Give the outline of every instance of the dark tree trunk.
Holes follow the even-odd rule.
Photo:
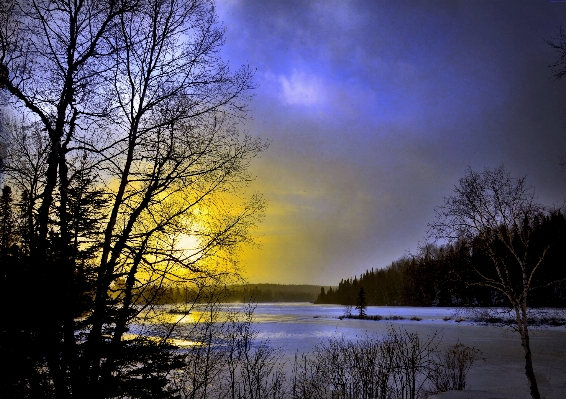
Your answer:
[[[524,351],[525,361],[525,370],[526,374],[529,384],[530,392],[533,399],[541,399],[536,378],[533,367],[532,358],[532,354],[530,346],[530,342],[528,328],[528,323],[526,309],[526,305],[522,307],[521,313],[517,312],[518,324],[518,330],[521,337],[521,343]]]
[[[540,395],[536,379],[533,368],[532,361],[532,356],[530,348],[528,342],[528,335],[526,339],[522,339],[523,343],[523,347],[525,354],[525,360],[526,362],[525,367],[527,378],[528,378],[531,395],[533,399],[540,399]]]

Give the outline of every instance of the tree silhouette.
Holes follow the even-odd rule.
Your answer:
[[[566,34],[562,26],[560,26],[557,31],[555,36],[553,40],[545,40],[547,44],[556,50],[556,58],[554,62],[548,65],[552,70],[554,80],[559,80],[566,76]]]
[[[367,302],[364,287],[361,287],[358,293],[356,301],[356,309],[357,309],[359,313],[359,317],[362,318],[366,316]]]
[[[481,262],[472,262],[470,266],[471,270],[462,277],[469,286],[482,286],[498,292],[506,299],[515,317],[515,327],[519,334],[525,357],[525,368],[530,387],[532,397],[536,399],[540,398],[532,361],[529,333],[529,315],[530,296],[534,291],[557,284],[564,281],[564,277],[541,273],[541,270],[548,267],[549,256],[560,238],[548,236],[541,240],[539,225],[546,219],[544,207],[535,201],[533,188],[526,184],[525,178],[513,178],[502,166],[496,169],[485,169],[481,174],[470,169],[454,189],[454,193],[445,199],[444,204],[436,209],[436,221],[430,226],[433,237],[454,242],[464,240],[470,243],[470,254],[481,258]]]
[[[125,397],[157,397],[154,388],[167,382],[168,368],[177,367],[164,333],[159,344],[140,338],[126,339],[130,324],[143,318],[168,290],[167,285],[190,285],[194,300],[205,301],[213,296],[214,287],[222,287],[237,276],[238,248],[251,240],[249,233],[261,216],[265,204],[259,195],[241,199],[240,189],[249,182],[248,165],[266,146],[262,141],[240,133],[236,126],[245,120],[253,75],[248,66],[232,72],[218,54],[224,40],[224,30],[217,20],[212,3],[205,0],[37,1],[14,0],[0,3],[0,87],[9,94],[10,110],[19,122],[2,124],[13,136],[4,173],[15,198],[23,198],[17,213],[21,225],[16,257],[11,258],[5,286],[27,281],[29,295],[14,307],[22,313],[40,303],[45,309],[32,324],[14,313],[9,327],[2,330],[2,354],[11,353],[25,364],[19,380],[14,376],[14,386],[23,387],[19,397],[107,397],[118,388]],[[188,236],[197,244],[189,252],[180,243]],[[162,389],[160,395],[173,395]]]

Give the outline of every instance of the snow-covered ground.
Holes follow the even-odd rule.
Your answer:
[[[438,398],[509,398],[518,399],[529,397],[527,381],[524,371],[524,357],[518,333],[507,327],[480,324],[466,321],[467,315],[453,308],[370,307],[368,307],[367,315],[380,315],[385,317],[400,316],[405,320],[375,321],[367,320],[337,319],[345,312],[342,306],[299,304],[259,304],[255,313],[260,337],[269,340],[273,346],[282,348],[290,362],[296,351],[305,352],[312,348],[320,340],[335,334],[342,334],[347,338],[353,339],[365,333],[385,334],[388,324],[424,336],[437,333],[442,340],[440,347],[452,345],[458,341],[481,350],[486,361],[478,361],[468,374],[467,393],[456,393],[454,397],[447,394]],[[541,392],[548,399],[566,399],[566,326],[536,328],[531,329],[531,342],[534,366]],[[413,317],[421,318],[412,322]]]
[[[269,341],[270,345],[281,350],[290,368],[296,353],[309,352],[318,342],[334,335],[343,335],[349,340],[365,334],[386,334],[389,324],[426,337],[436,333],[441,340],[440,347],[453,345],[458,341],[481,350],[485,359],[476,363],[468,374],[467,393],[439,396],[443,399],[458,398],[507,398],[520,399],[528,396],[528,386],[524,371],[524,357],[518,333],[510,328],[492,325],[483,325],[468,321],[468,316],[454,308],[376,307],[368,307],[367,315],[379,315],[392,319],[398,316],[403,320],[371,320],[339,319],[344,313],[344,307],[336,305],[316,305],[305,303],[270,303],[258,304],[254,312],[255,328],[258,332],[258,339]],[[534,366],[543,397],[550,399],[566,398],[566,326],[534,328],[530,331]],[[242,305],[228,305],[232,309]],[[416,317],[421,320],[409,320]]]

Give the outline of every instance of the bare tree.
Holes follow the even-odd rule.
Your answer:
[[[250,241],[249,231],[258,221],[265,204],[259,196],[241,199],[240,188],[250,180],[247,170],[251,160],[266,147],[264,143],[239,132],[239,123],[246,119],[252,73],[246,66],[233,73],[218,55],[224,40],[224,30],[217,20],[211,0],[121,0],[87,1],[16,0],[3,4],[0,17],[5,23],[0,29],[0,83],[11,96],[11,108],[39,133],[34,136],[26,129],[15,129],[8,170],[21,193],[28,192],[29,254],[30,273],[38,285],[35,300],[42,299],[52,311],[44,329],[47,367],[57,397],[89,395],[101,398],[123,373],[117,372],[129,350],[123,339],[130,323],[145,314],[135,303],[154,303],[161,292],[150,287],[182,282],[199,286],[208,281],[223,281],[238,272],[237,253],[240,245]],[[80,311],[70,304],[77,302],[77,296],[90,298]],[[27,147],[28,137],[37,138],[38,155]],[[90,256],[76,257],[79,249]],[[34,164],[27,164],[24,157],[32,157]],[[82,224],[87,214],[92,223]],[[153,344],[139,339],[140,346]],[[181,243],[192,241],[191,249]]]
[[[566,34],[562,26],[560,26],[557,31],[554,40],[545,40],[548,45],[555,49],[557,53],[557,57],[555,61],[548,66],[552,69],[553,77],[555,80],[559,80],[566,76]]]
[[[529,334],[529,321],[528,317],[529,297],[533,291],[563,281],[562,279],[539,279],[540,271],[544,266],[552,245],[552,239],[539,240],[535,226],[544,219],[544,207],[536,202],[533,188],[527,185],[525,178],[512,178],[502,166],[496,169],[485,169],[481,174],[468,169],[451,196],[445,198],[444,204],[436,209],[436,222],[430,225],[431,232],[436,238],[456,242],[461,239],[471,243],[471,250],[473,254],[484,258],[483,264],[471,264],[472,272],[464,278],[468,284],[483,286],[501,293],[509,303],[515,317],[515,328],[519,332],[525,357],[525,369],[533,398],[540,398],[536,378],[534,373]]]
[[[552,71],[553,79],[557,81],[562,79],[566,74],[566,34],[561,24],[561,26],[558,29],[555,36],[553,40],[545,40],[547,44],[553,48],[556,52],[556,57],[555,61],[548,65]],[[559,162],[563,169],[566,168],[566,160],[563,156]]]

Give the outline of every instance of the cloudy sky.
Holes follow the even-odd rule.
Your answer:
[[[449,195],[468,166],[476,170],[503,165],[515,176],[527,175],[541,202],[547,205],[562,205],[566,196],[566,172],[560,168],[560,156],[566,156],[566,81],[554,82],[549,65],[557,55],[544,39],[553,40],[561,23],[566,23],[566,2],[470,1],[321,1],[218,0],[217,11],[227,30],[223,55],[234,68],[245,63],[256,69],[254,98],[250,105],[253,117],[244,129],[271,142],[270,148],[253,165],[253,190],[263,193],[269,206],[265,219],[257,232],[262,248],[246,250],[243,257],[247,278],[252,282],[302,283],[336,285],[342,278],[353,277],[370,268],[382,268],[404,255],[415,252],[426,237],[427,225],[434,217],[434,209]]]

